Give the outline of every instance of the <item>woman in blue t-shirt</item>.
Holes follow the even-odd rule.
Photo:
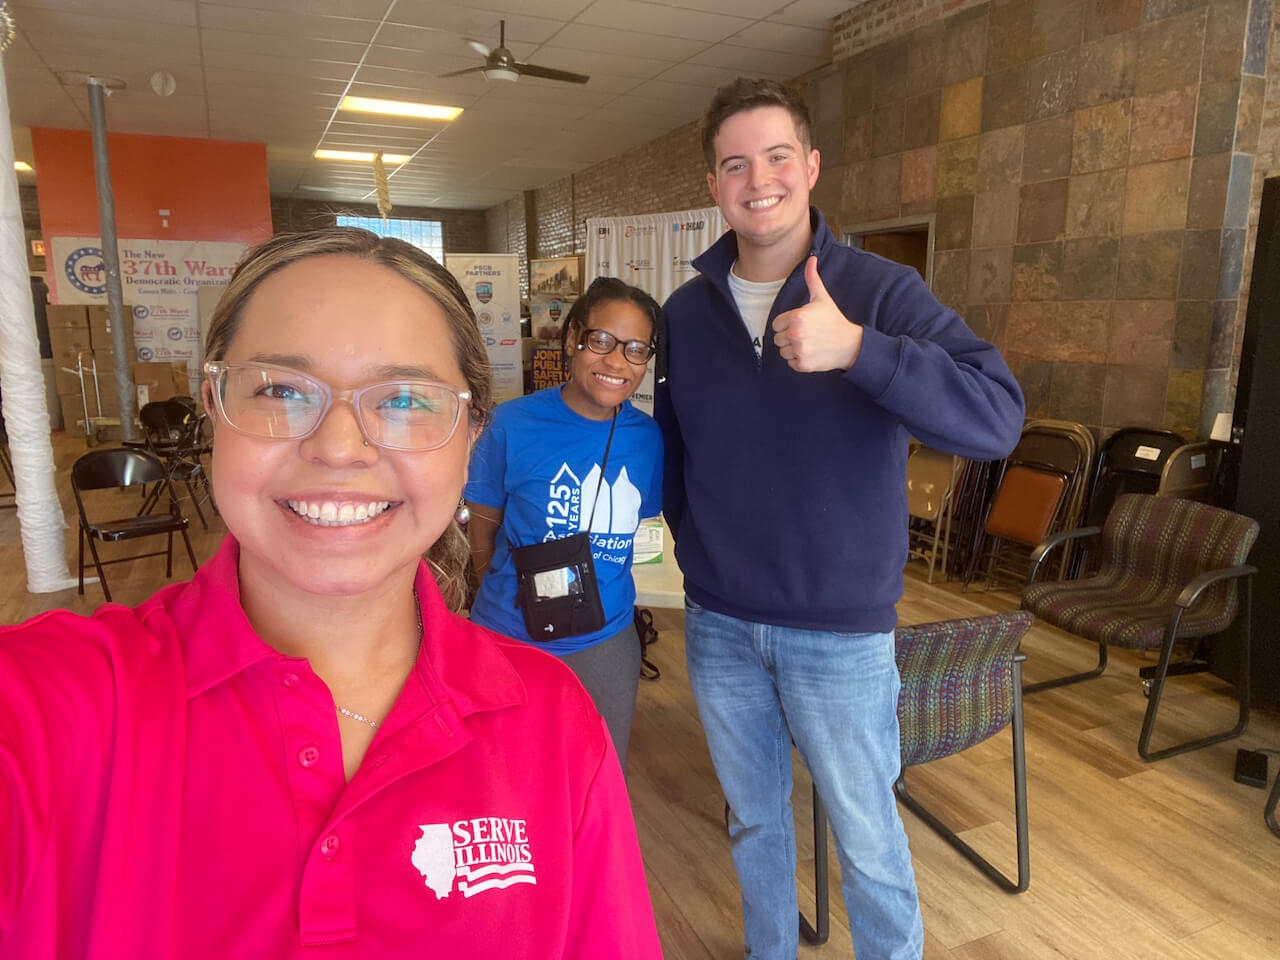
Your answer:
[[[472,620],[507,635],[533,643],[517,603],[517,573],[509,550],[570,536],[590,526],[593,562],[606,623],[597,631],[536,644],[561,658],[575,671],[606,721],[620,760],[624,763],[639,677],[641,647],[633,622],[635,591],[631,575],[634,536],[641,518],[655,516],[661,509],[662,439],[655,421],[629,404],[655,350],[659,306],[649,294],[616,278],[597,278],[569,311],[561,338],[570,377],[565,384],[500,404],[473,451],[465,496],[473,516],[468,526],[474,569],[481,580],[472,608]]]

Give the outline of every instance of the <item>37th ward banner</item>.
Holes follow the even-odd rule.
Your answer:
[[[118,243],[124,303],[132,314],[137,361],[185,361],[192,376],[198,378],[202,336],[198,303],[200,286],[225,285],[248,246],[243,243],[141,239],[120,239]],[[106,272],[99,238],[73,237],[52,237],[49,277],[57,304],[106,303]]]

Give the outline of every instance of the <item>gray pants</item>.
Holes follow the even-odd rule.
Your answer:
[[[627,745],[636,701],[642,650],[634,624],[628,623],[626,627],[615,635],[579,652],[564,655],[560,658],[572,669],[591,696],[598,710],[605,720],[621,764],[625,773]]]

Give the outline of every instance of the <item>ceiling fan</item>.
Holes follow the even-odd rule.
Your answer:
[[[493,49],[478,41],[467,38],[466,43],[486,60],[483,65],[443,74],[442,77],[452,77],[481,71],[487,79],[514,82],[522,75],[572,83],[584,84],[588,82],[589,76],[581,74],[519,62],[505,46],[505,21],[500,19],[500,37],[498,47]]]

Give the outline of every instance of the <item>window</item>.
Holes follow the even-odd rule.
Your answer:
[[[337,216],[337,225],[363,228],[379,235],[401,239],[416,246],[430,254],[440,263],[444,264],[443,225],[441,221],[423,220],[393,219],[385,220],[375,217]]]

